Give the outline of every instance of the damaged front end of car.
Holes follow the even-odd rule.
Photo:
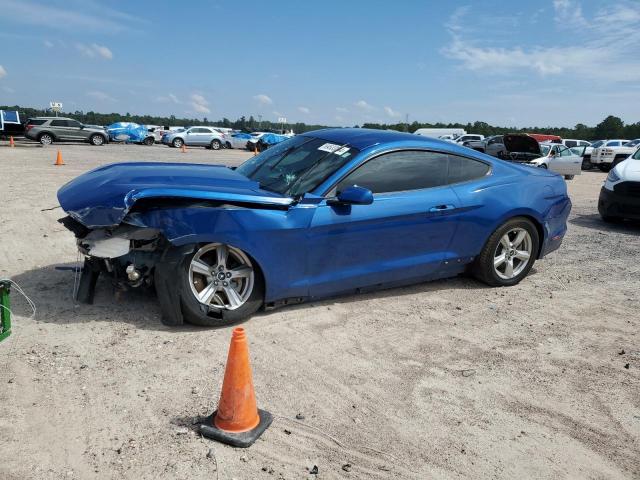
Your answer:
[[[258,184],[223,166],[145,163],[141,164],[118,164],[102,167],[78,177],[62,187],[57,194],[60,204],[68,215],[58,221],[75,234],[78,249],[84,260],[75,295],[76,300],[83,303],[93,303],[97,280],[102,275],[109,277],[116,289],[146,288],[155,289],[162,312],[162,322],[167,325],[183,324],[180,289],[176,288],[176,276],[186,256],[195,251],[200,242],[213,241],[219,230],[229,231],[229,224],[241,231],[248,225],[255,223],[254,209],[286,210],[291,202],[290,198],[260,190]]]

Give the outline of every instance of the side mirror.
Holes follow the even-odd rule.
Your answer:
[[[371,190],[354,185],[346,188],[337,195],[334,199],[330,199],[327,203],[331,205],[368,205],[373,203],[373,195]]]

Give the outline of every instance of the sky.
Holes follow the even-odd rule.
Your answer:
[[[283,116],[287,121],[349,126],[366,122],[395,123],[403,120],[429,122],[483,122],[505,126],[573,126],[579,122],[592,126],[610,114],[619,116],[627,123],[640,122],[640,1],[560,0],[524,1],[463,1],[373,0],[275,1],[271,2],[218,0],[185,2],[70,0],[0,0],[0,104],[48,108],[50,101],[62,102],[66,112],[78,110],[217,119],[252,115],[272,122]]]

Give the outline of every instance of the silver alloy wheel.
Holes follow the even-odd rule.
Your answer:
[[[244,252],[228,245],[217,243],[212,243],[200,248],[193,257],[189,266],[189,281],[192,292],[198,302],[211,308],[219,310],[236,310],[246,303],[252,294],[254,283],[254,271],[251,261]]]
[[[101,146],[104,142],[104,138],[100,135],[94,135],[92,138],[92,144],[95,146]]]
[[[183,144],[183,140],[179,138],[173,140],[173,143],[176,148],[180,148]]]
[[[523,228],[514,228],[503,235],[494,253],[494,269],[496,273],[501,279],[508,280],[515,278],[525,269],[528,264],[532,254],[533,243],[529,232]]]
[[[219,141],[215,140],[213,140],[211,144],[211,148],[214,150],[216,150],[220,149],[221,145],[221,143]]]
[[[40,138],[40,143],[43,145],[51,145],[53,142],[51,135],[47,134],[43,134]]]

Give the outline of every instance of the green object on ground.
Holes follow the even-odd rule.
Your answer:
[[[0,280],[0,341],[6,339],[11,333],[11,319],[9,294],[10,292],[10,282],[2,280]]]

